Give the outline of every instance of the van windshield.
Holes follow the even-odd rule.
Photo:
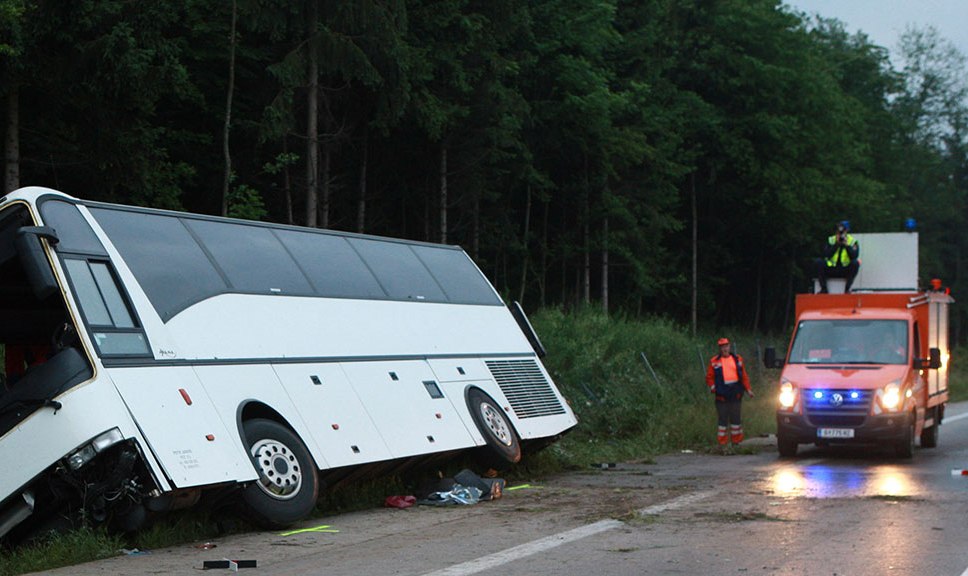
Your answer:
[[[811,320],[799,322],[790,355],[789,363],[798,364],[907,364],[908,339],[907,324],[904,320]]]

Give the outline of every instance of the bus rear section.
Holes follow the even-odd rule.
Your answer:
[[[507,466],[521,459],[522,451],[543,446],[576,425],[576,418],[540,361],[526,320],[516,320],[467,254],[455,247],[86,202],[47,189],[26,189],[6,197],[0,208],[4,290],[17,294],[6,312],[3,335],[14,362],[19,348],[54,346],[35,394],[5,391],[10,406],[23,406],[0,437],[0,459],[25,462],[25,466],[0,470],[0,537],[42,524],[42,511],[69,508],[126,529],[136,527],[148,513],[191,505],[212,488],[237,491],[256,521],[267,526],[283,526],[306,516],[314,507],[320,486],[396,470],[474,449],[490,466]],[[30,226],[30,258],[6,244]]]

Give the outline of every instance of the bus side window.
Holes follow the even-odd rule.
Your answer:
[[[114,356],[149,355],[149,350],[145,335],[136,322],[125,297],[122,293],[114,276],[107,262],[69,258],[64,260],[72,285],[93,338],[101,354]]]

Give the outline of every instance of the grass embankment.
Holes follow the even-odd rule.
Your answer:
[[[548,309],[531,318],[549,353],[544,362],[580,419],[580,426],[551,449],[563,466],[581,466],[597,462],[648,458],[656,454],[681,449],[705,450],[715,445],[716,421],[714,402],[705,385],[705,375],[710,357],[719,352],[715,342],[720,335],[728,336],[734,343],[734,349],[744,357],[756,398],[743,400],[743,421],[747,438],[775,431],[773,411],[773,391],[779,372],[765,369],[757,362],[757,343],[754,337],[729,330],[693,337],[682,327],[662,319],[637,320],[609,317],[590,311],[567,314]]]
[[[778,371],[764,369],[757,359],[758,343],[754,336],[730,330],[690,337],[687,330],[664,319],[634,320],[607,316],[591,311],[567,314],[546,309],[531,318],[549,353],[543,362],[581,420],[579,426],[554,445],[509,473],[513,479],[605,462],[644,460],[665,452],[687,449],[700,451],[715,449],[715,407],[703,381],[709,357],[716,352],[715,340],[723,334],[733,340],[737,350],[746,360],[756,398],[743,400],[744,427],[748,438],[775,432],[774,405]],[[172,514],[150,528],[128,538],[107,535],[102,531],[83,530],[12,551],[0,552],[0,576],[42,570],[116,555],[121,548],[151,549],[216,538],[227,528],[212,521],[208,511],[200,509]],[[421,478],[383,478],[325,494],[319,505],[320,515],[381,505],[384,496],[410,490]],[[968,350],[955,351],[950,382],[953,400],[968,400],[968,368],[959,366],[957,358],[968,357]],[[761,341],[784,349],[785,336]],[[468,463],[454,462],[449,474]],[[229,531],[247,528],[241,523]]]

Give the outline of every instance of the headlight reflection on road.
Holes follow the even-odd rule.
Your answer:
[[[773,493],[781,497],[800,497],[823,498],[913,496],[918,492],[917,486],[905,472],[897,469],[876,467],[870,468],[844,468],[832,466],[813,465],[804,467],[785,467],[776,471],[769,480]]]
[[[797,496],[802,494],[804,482],[799,470],[791,469],[784,469],[777,472],[773,478],[773,488],[775,493],[781,496]]]
[[[908,475],[899,472],[894,470],[878,470],[871,482],[875,491],[874,496],[912,496],[917,491]]]

